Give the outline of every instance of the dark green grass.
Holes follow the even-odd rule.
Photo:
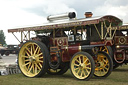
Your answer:
[[[97,79],[99,78],[94,77],[88,81],[83,81],[77,80],[74,78],[73,77],[70,72],[70,70],[66,73],[63,75],[57,76],[53,75],[49,75],[47,74],[40,78],[28,78],[24,76],[21,74],[17,74],[4,76],[0,76],[0,85],[128,85],[128,65],[124,65],[124,66],[118,68],[111,73],[111,75],[106,78],[102,79]]]

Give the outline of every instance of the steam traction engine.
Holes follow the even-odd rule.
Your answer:
[[[113,67],[113,63],[111,57],[105,52],[100,52],[100,47],[104,47],[106,45],[110,45],[112,42],[109,36],[107,36],[111,33],[109,31],[112,26],[119,26],[122,21],[116,17],[112,16],[91,17],[92,14],[89,12],[86,13],[86,18],[80,19],[75,19],[76,16],[74,12],[69,12],[71,13],[61,14],[62,15],[48,16],[47,18],[50,22],[39,26],[30,27],[14,29],[9,29],[8,32],[12,32],[15,37],[16,37],[14,33],[15,32],[21,32],[21,42],[19,39],[18,41],[23,44],[19,52],[18,60],[18,64],[21,71],[25,76],[30,77],[38,77],[43,75],[47,72],[49,74],[55,75],[59,75],[63,74],[70,68],[72,75],[76,78],[82,80],[88,80],[94,75],[97,77],[107,77],[111,72]],[[33,30],[36,34],[36,37],[31,37],[30,39],[30,34]]]

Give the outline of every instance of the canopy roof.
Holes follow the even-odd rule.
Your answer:
[[[62,28],[69,27],[78,26],[82,26],[94,24],[97,24],[101,22],[106,21],[110,22],[112,25],[113,26],[118,26],[122,25],[122,20],[121,20],[118,18],[114,16],[110,15],[106,15],[104,16],[94,17],[88,18],[78,19],[74,19],[62,21],[55,22],[51,22],[36,26],[29,27],[25,27],[13,29],[8,29],[8,32],[16,32],[29,31],[44,30],[49,29]]]

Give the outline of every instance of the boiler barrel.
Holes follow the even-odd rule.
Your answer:
[[[68,13],[56,15],[51,15],[47,17],[47,20],[52,21],[56,20],[69,19],[67,18],[71,19],[76,17],[76,16],[75,12],[70,12]]]

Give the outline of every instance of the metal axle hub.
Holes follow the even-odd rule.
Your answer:
[[[32,55],[29,59],[31,63],[32,62],[36,61],[36,58],[33,56]]]

